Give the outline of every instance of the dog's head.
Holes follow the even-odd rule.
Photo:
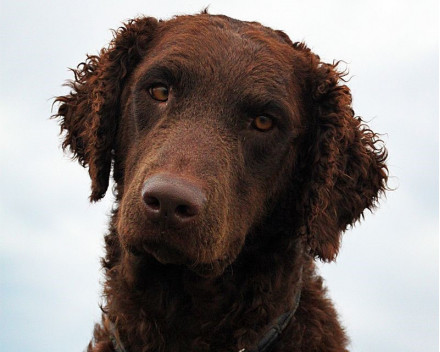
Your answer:
[[[99,56],[91,56],[76,69],[71,94],[56,99],[60,104],[58,113],[65,136],[63,147],[68,147],[83,166],[88,166],[92,184],[91,200],[96,201],[106,193],[112,163],[119,207],[115,224],[123,247],[138,256],[147,253],[163,263],[185,264],[197,271],[219,273],[238,256],[247,237],[276,211],[291,227],[279,224],[279,228],[293,236],[305,235],[311,253],[325,260],[332,260],[338,252],[341,233],[361,216],[365,208],[372,208],[386,182],[385,150],[378,147],[376,135],[352,115],[350,90],[340,83],[342,76],[333,65],[323,63],[302,43],[292,43],[284,33],[266,28],[257,23],[242,22],[225,17],[202,14],[175,18],[169,21],[141,18],[131,21],[117,31],[109,47],[102,50]]]

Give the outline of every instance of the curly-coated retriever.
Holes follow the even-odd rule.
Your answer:
[[[180,16],[164,22],[146,16],[132,20],[116,31],[110,45],[95,56],[90,56],[75,69],[70,94],[55,99],[59,105],[57,114],[64,137],[63,147],[71,150],[82,166],[88,166],[92,184],[91,200],[96,201],[104,196],[113,169],[116,205],[105,240],[106,255],[102,262],[106,273],[102,322],[96,326],[88,351],[144,351],[346,351],[347,339],[315,268],[314,260],[332,261],[337,255],[342,232],[361,217],[365,209],[373,209],[387,182],[386,153],[383,144],[352,110],[350,93],[336,64],[325,64],[302,43],[292,43],[287,35],[254,22],[245,22],[205,13],[193,16]]]

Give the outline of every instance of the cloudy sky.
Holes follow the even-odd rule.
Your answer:
[[[75,0],[39,1],[1,0],[0,15],[0,263],[0,351],[81,351],[88,342],[95,321],[99,320],[100,280],[99,258],[102,254],[102,239],[112,202],[111,194],[94,206],[88,203],[89,183],[87,172],[61,153],[57,124],[50,120],[52,97],[68,92],[61,84],[71,76],[66,67],[75,67],[89,53],[94,54],[111,39],[110,29],[119,27],[122,21],[143,14],[165,19],[177,14],[196,13],[209,4],[211,14],[221,13],[243,20],[255,20],[274,28],[284,30],[293,41],[303,40],[326,61],[341,59],[347,62],[352,78],[349,84],[353,93],[355,111],[366,119],[373,129],[383,133],[390,155],[391,186],[397,188],[382,201],[380,209],[344,236],[343,246],[336,263],[319,265],[352,342],[352,351],[438,352],[438,248],[438,5],[436,0],[403,1],[303,0],[290,1],[226,0],[195,1],[183,3],[176,0],[158,1]]]

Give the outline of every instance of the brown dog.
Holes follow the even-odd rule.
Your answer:
[[[284,33],[251,23],[203,13],[195,16],[181,16],[168,21],[158,21],[153,18],[137,18],[119,29],[109,46],[77,67],[71,94],[55,99],[59,104],[58,117],[65,137],[63,147],[69,148],[83,166],[88,166],[92,184],[91,201],[99,200],[106,192],[112,167],[117,205],[105,240],[106,244],[103,320],[97,327],[88,351],[276,351],[346,351],[347,340],[315,269],[314,258],[330,262],[337,255],[341,233],[360,218],[365,209],[372,209],[387,181],[386,152],[376,135],[352,114],[350,90],[341,82],[343,75],[334,64],[325,64],[302,43],[292,43]]]

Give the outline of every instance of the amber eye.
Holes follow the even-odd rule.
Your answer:
[[[157,84],[159,85],[153,85],[153,86],[149,88],[149,93],[153,99],[158,100],[156,101],[164,102],[168,100],[169,92],[169,90],[167,86]]]
[[[253,127],[262,132],[264,132],[268,131],[273,128],[274,123],[272,118],[265,116],[258,116],[253,120],[252,125]]]

